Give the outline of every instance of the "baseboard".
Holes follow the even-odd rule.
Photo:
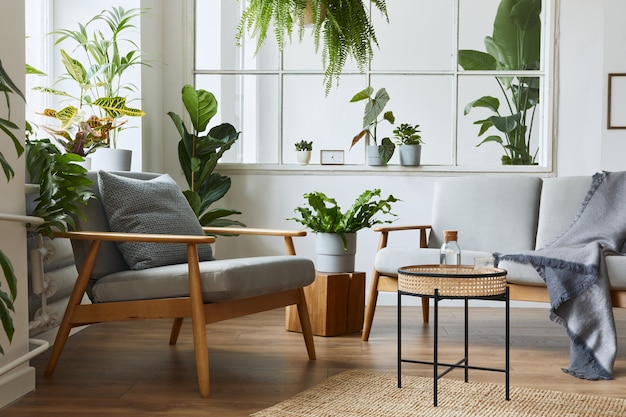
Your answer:
[[[0,409],[19,399],[35,389],[35,368],[31,366],[23,366],[15,369],[0,377]]]

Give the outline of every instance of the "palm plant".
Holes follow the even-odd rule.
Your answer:
[[[81,130],[78,124],[87,121],[91,116],[85,114],[86,107],[100,120],[102,125],[113,126],[102,140],[106,146],[117,147],[117,135],[126,121],[118,120],[122,117],[139,117],[145,115],[142,110],[128,106],[124,93],[137,91],[132,83],[125,83],[124,73],[136,65],[146,65],[142,58],[138,45],[131,40],[124,37],[127,31],[136,27],[132,22],[144,12],[140,9],[125,9],[121,7],[114,7],[109,10],[104,10],[84,24],[78,23],[78,30],[62,29],[51,33],[59,36],[54,45],[71,39],[76,45],[71,54],[80,49],[86,60],[85,64],[72,56],[64,49],[60,50],[62,61],[66,72],[61,79],[69,79],[77,84],[79,93],[75,95],[54,88],[40,87],[37,90],[74,100],[77,105],[69,105],[58,111],[50,109],[43,110],[45,115],[59,119],[62,124],[61,130],[67,130],[71,137]],[[98,29],[91,30],[90,26],[103,21],[108,28],[107,34]],[[124,55],[121,51],[127,47],[131,48]]]
[[[511,71],[540,69],[541,9],[541,0],[502,0],[499,5],[493,27],[493,35],[485,38],[486,52],[471,50],[459,50],[459,63],[464,70]],[[540,94],[538,78],[525,76],[496,76],[495,79],[506,100],[506,108],[510,114],[503,114],[500,110],[500,100],[491,96],[484,96],[467,104],[464,110],[465,116],[474,108],[486,108],[494,114],[490,117],[475,122],[480,128],[478,136],[482,136],[492,127],[504,134],[504,139],[499,135],[488,135],[478,146],[490,142],[499,143],[506,153],[502,156],[502,165],[528,165],[536,163],[537,150],[533,153],[530,148],[530,141],[534,119]]]
[[[0,265],[7,283],[9,292],[2,290],[0,281],[0,321],[7,337],[10,343],[14,333],[14,327],[11,312],[15,312],[14,304],[17,294],[17,279],[12,264],[6,254],[0,250]],[[0,60],[0,91],[4,96],[7,109],[7,117],[0,116],[0,131],[4,133],[12,142],[19,158],[24,151],[24,148],[14,131],[20,131],[19,127],[11,120],[11,113],[10,98],[12,94],[16,94],[24,100],[24,95],[11,79],[3,67]],[[4,155],[0,151],[0,164],[4,172],[7,181],[9,181],[14,177],[14,172]],[[2,346],[0,344],[0,354],[5,354]]]
[[[333,84],[338,83],[339,77],[348,58],[353,58],[360,70],[364,70],[373,56],[373,47],[378,45],[376,34],[363,0],[250,0],[243,14],[238,28],[237,39],[239,43],[247,29],[257,38],[257,51],[266,39],[270,31],[274,33],[281,52],[286,44],[287,39],[291,39],[295,26],[299,27],[298,34],[301,41],[304,33],[305,10],[310,11],[316,52],[322,47],[322,57],[325,70],[324,82],[326,94],[328,94]],[[388,21],[386,0],[373,0],[367,2],[379,10]]]
[[[231,179],[214,171],[220,158],[239,139],[239,134],[231,124],[224,123],[210,129],[207,134],[201,135],[206,131],[208,124],[217,111],[218,103],[213,94],[205,90],[196,90],[190,85],[185,85],[182,90],[182,99],[186,110],[193,126],[193,130],[189,131],[180,116],[172,112],[168,112],[178,131],[180,138],[178,146],[178,153],[179,161],[189,187],[184,194],[202,225],[218,227],[237,225],[244,226],[241,222],[225,218],[231,215],[242,214],[238,211],[224,208],[210,208],[211,205],[223,197],[231,187]]]

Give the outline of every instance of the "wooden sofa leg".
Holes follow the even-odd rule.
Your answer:
[[[175,318],[173,321],[171,331],[169,344],[171,345],[175,345],[179,336],[182,326],[184,320],[185,319],[181,317],[179,318]]]
[[[307,351],[310,360],[315,360],[316,356],[312,328],[308,311],[308,307],[306,301],[304,291],[301,287],[299,290],[299,295],[300,301],[297,305],[298,314],[301,328]]]
[[[422,303],[422,309],[423,323],[425,324],[429,323],[429,302],[430,298],[428,297],[422,297],[421,301]]]
[[[362,334],[362,341],[368,341],[371,330],[372,325],[377,301],[378,291],[378,284],[380,275],[378,271],[374,270],[372,274],[372,281],[370,287],[370,291],[366,307],[364,319],[364,326]]]

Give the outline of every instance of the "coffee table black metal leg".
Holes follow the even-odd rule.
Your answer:
[[[439,292],[437,288],[434,291],[434,340],[433,345],[434,349],[433,356],[433,404],[436,408],[437,404],[438,376],[438,312]]]
[[[464,360],[465,364],[464,371],[464,380],[467,384],[468,381],[469,371],[468,365],[469,367],[469,361],[468,354],[469,350],[468,335],[469,322],[468,315],[468,300],[466,297],[464,300]]]
[[[505,345],[505,383],[506,393],[505,398],[507,401],[510,400],[510,307],[509,288],[507,285],[505,292],[505,340],[506,338]]]
[[[398,380],[397,382],[398,388],[401,388],[401,360],[402,362],[401,355],[401,294],[399,290],[397,293],[397,366]]]

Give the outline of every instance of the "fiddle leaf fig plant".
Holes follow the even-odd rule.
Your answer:
[[[299,206],[293,210],[301,216],[287,219],[298,222],[315,233],[336,233],[340,235],[344,244],[344,249],[347,249],[346,233],[353,233],[365,228],[370,228],[374,225],[393,222],[389,219],[384,220],[374,216],[381,214],[393,216],[398,216],[391,212],[391,204],[400,201],[391,194],[383,200],[380,189],[363,191],[357,198],[349,209],[343,212],[335,199],[327,196],[323,193],[316,191],[304,194],[304,198],[307,200],[308,206]]]
[[[189,203],[203,226],[223,227],[235,225],[246,226],[240,222],[226,217],[241,213],[240,211],[224,208],[209,208],[212,204],[221,199],[227,193],[231,186],[231,179],[214,171],[220,158],[237,141],[240,133],[230,124],[224,123],[214,127],[204,134],[210,121],[217,112],[218,102],[212,93],[202,89],[196,90],[190,85],[186,85],[181,89],[182,100],[193,128],[190,132],[180,116],[173,112],[168,112],[179,134],[178,153],[179,161],[189,188],[183,192]]]
[[[502,0],[499,5],[493,27],[493,35],[485,37],[486,52],[471,50],[459,50],[459,66],[466,70],[513,71],[536,70],[540,69],[541,35],[541,0]],[[502,165],[535,165],[538,149],[533,152],[531,148],[531,134],[540,95],[540,84],[538,76],[496,76],[495,79],[505,98],[504,110],[501,110],[500,100],[492,96],[484,96],[467,104],[464,110],[466,116],[473,108],[485,108],[493,114],[484,119],[473,122],[480,127],[478,137],[483,136],[494,128],[500,133],[488,135],[477,146],[487,143],[496,143],[503,147]]]

